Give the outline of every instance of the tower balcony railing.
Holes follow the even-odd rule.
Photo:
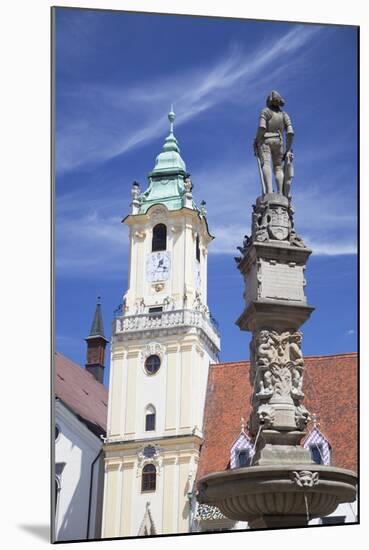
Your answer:
[[[202,312],[197,310],[187,309],[171,310],[158,312],[142,313],[117,317],[114,321],[115,328],[114,333],[117,334],[161,328],[184,327],[194,327],[202,329],[203,331],[218,348],[220,347],[220,338],[219,329],[209,316]]]

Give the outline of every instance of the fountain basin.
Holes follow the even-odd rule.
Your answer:
[[[198,483],[198,502],[217,506],[222,513],[230,519],[248,522],[251,528],[296,526],[301,525],[307,525],[310,520],[317,517],[323,517],[333,513],[339,504],[354,501],[356,497],[357,476],[353,471],[321,465],[301,464],[270,466],[253,466],[213,473],[202,478]]]

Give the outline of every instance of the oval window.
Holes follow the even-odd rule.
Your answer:
[[[159,370],[161,362],[160,357],[156,355],[151,355],[146,359],[145,364],[145,369],[147,373],[151,375],[154,374]]]

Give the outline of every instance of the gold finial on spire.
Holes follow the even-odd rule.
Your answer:
[[[314,413],[312,413],[311,418],[313,423],[313,427],[317,427],[319,424],[317,420],[317,415]]]
[[[172,103],[171,105],[171,109],[169,113],[168,114],[168,118],[170,122],[170,133],[173,133],[174,119],[175,121],[176,116],[174,112],[173,105]]]
[[[241,417],[240,422],[241,427],[241,431],[244,432],[245,428],[245,421],[243,417]]]

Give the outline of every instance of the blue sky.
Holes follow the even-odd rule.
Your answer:
[[[270,90],[277,89],[283,95],[295,129],[295,177],[292,189],[296,228],[313,251],[306,273],[308,302],[317,309],[302,328],[304,333],[303,350],[306,355],[356,351],[357,289],[356,223],[357,199],[356,151],[357,147],[356,29],[350,27],[327,26],[66,9],[56,11],[56,342],[58,350],[83,365],[85,356],[84,337],[88,335],[97,296],[101,295],[107,337],[114,309],[121,301],[127,286],[128,233],[120,221],[129,211],[131,183],[136,180],[146,187],[146,178],[168,132],[167,113],[172,102],[177,115],[175,133],[193,182],[195,201],[207,200],[209,229],[215,238],[209,249],[209,307],[219,322],[222,336],[221,361],[238,360],[248,357],[249,335],[241,332],[234,323],[242,311],[242,280],[233,259],[244,234],[249,232],[252,206],[260,187],[252,145],[259,113]]]

